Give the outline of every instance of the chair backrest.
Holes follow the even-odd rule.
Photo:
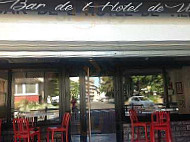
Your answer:
[[[27,120],[29,123],[29,127],[34,127],[34,117],[28,117],[21,115],[17,118],[27,119]]]
[[[29,127],[34,127],[34,117],[28,117],[24,118],[27,119],[29,123]]]
[[[14,134],[23,133],[29,133],[29,123],[27,119],[23,118],[16,118],[14,119],[13,120],[13,128]]]
[[[134,109],[130,109],[129,111],[130,119],[132,124],[138,122],[139,122],[138,119],[136,111]]]
[[[70,115],[69,113],[65,113],[62,120],[62,127],[68,128],[69,127]]]
[[[151,122],[155,124],[161,125],[164,124],[168,124],[169,126],[170,122],[170,113],[166,111],[155,111],[157,112],[153,112],[151,116]]]
[[[18,133],[19,131],[19,118],[14,118],[13,121],[13,128],[14,134]]]

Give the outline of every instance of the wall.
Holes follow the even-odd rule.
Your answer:
[[[49,16],[41,15],[36,16],[28,15],[15,15],[0,15],[0,40],[15,40],[38,41],[159,41],[182,40],[180,41],[190,40],[190,32],[189,17],[126,17],[104,17],[88,16],[84,17],[47,15]]]
[[[184,67],[177,69],[170,70],[168,73],[169,75],[170,81],[173,85],[172,84],[174,92],[173,98],[174,100],[176,96],[177,104],[178,102],[179,113],[184,114],[189,114],[190,112],[190,67],[188,66],[184,66]]]
[[[28,95],[24,96],[16,96],[14,97],[15,103],[20,102],[22,100],[28,100],[29,102],[33,101],[31,102],[39,102],[39,95]]]

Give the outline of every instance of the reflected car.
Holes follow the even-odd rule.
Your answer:
[[[147,98],[148,97],[142,96],[133,96],[129,98],[128,101],[128,105],[132,105],[136,106],[134,105],[141,106],[144,108],[148,108],[155,109],[155,105],[154,102]]]
[[[51,104],[54,105],[58,105],[59,103],[59,96],[54,96],[56,97],[52,97],[51,100]]]

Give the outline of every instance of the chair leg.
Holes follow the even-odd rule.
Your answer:
[[[152,129],[150,125],[150,142],[152,142]]]
[[[151,142],[155,142],[154,131],[153,127],[152,129],[151,127]]]
[[[54,131],[52,131],[52,136],[51,134],[52,141],[50,142],[54,142]]]
[[[148,142],[148,135],[147,130],[147,126],[145,126],[145,134],[146,142]]]
[[[28,142],[30,142],[30,137],[27,138]]]
[[[140,137],[140,129],[139,131],[140,127],[137,127],[137,141],[139,141]]]
[[[49,131],[47,129],[47,142],[49,142]]]
[[[67,132],[66,130],[66,142],[69,142],[68,130]]]
[[[165,131],[166,135],[167,142],[172,142],[171,138],[171,134],[170,129],[168,129]]]
[[[38,133],[38,142],[42,141],[41,140],[40,133]]]
[[[134,131],[135,127],[132,127],[132,133],[131,138],[131,142],[134,142]]]
[[[171,127],[169,127],[169,130],[170,142],[172,142],[172,136]]]

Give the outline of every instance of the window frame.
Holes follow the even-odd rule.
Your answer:
[[[21,83],[22,85],[22,93],[17,93],[18,88],[18,84],[15,84],[15,92],[14,96],[20,96],[33,95],[39,95],[39,83],[34,83],[35,85],[35,93],[27,93],[26,90],[26,83]]]

